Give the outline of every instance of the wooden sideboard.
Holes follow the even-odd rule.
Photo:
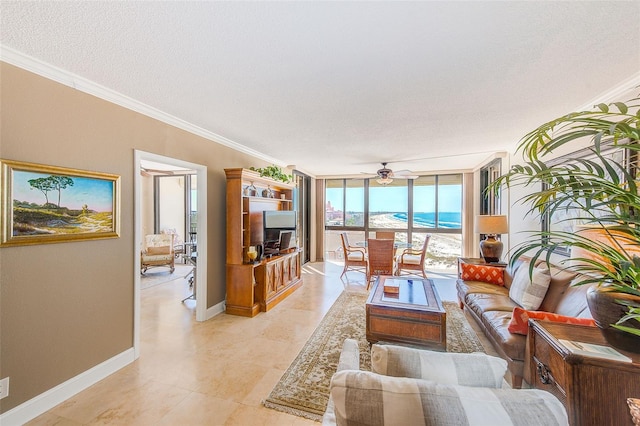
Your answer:
[[[226,230],[226,313],[252,317],[263,311],[269,310],[302,284],[300,268],[300,253],[296,250],[253,263],[247,258],[247,249],[251,246],[262,243],[262,216],[264,210],[292,210],[293,204],[292,200],[294,185],[276,181],[266,177],[262,177],[256,172],[241,168],[225,169],[227,179],[226,198],[227,207]],[[259,196],[266,189],[271,189],[272,197]],[[256,194],[247,193],[246,188],[251,186],[255,187]]]
[[[256,292],[261,311],[268,311],[302,284],[300,265],[300,252],[297,251],[292,253],[279,256],[264,261],[255,268]]]
[[[561,400],[567,410],[570,424],[574,426],[633,425],[626,399],[630,397],[640,397],[640,354],[618,351],[632,359],[632,363],[579,355],[571,352],[558,340],[561,339],[608,346],[599,329],[592,327],[542,321],[530,320],[528,340],[529,354],[528,361],[532,387],[549,391]]]

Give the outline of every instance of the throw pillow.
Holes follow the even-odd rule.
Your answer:
[[[388,376],[413,378],[431,380],[441,384],[446,384],[493,388],[502,388],[503,378],[507,368],[507,362],[500,358],[481,353],[452,353],[423,350],[393,345],[384,345],[374,344],[371,350],[371,367],[373,372]]]
[[[171,247],[169,246],[162,246],[158,247],[148,247],[146,252],[150,255],[167,255],[171,253]]]
[[[535,310],[539,308],[545,296],[549,286],[551,278],[549,269],[546,264],[540,264],[534,268],[531,278],[530,273],[529,266],[525,264],[518,268],[512,282],[509,293],[509,297],[520,306],[528,310]]]
[[[592,326],[596,326],[594,318],[581,318],[566,316],[548,312],[540,311],[529,311],[519,307],[515,307],[512,314],[512,317],[508,325],[508,329],[510,333],[517,334],[528,335],[529,319],[534,319],[565,323]]]
[[[460,278],[464,280],[469,280],[478,281],[504,286],[504,268],[492,266],[462,263],[460,264],[461,270]]]

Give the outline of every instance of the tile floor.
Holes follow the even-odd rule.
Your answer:
[[[327,262],[306,264],[303,269],[303,285],[271,311],[249,318],[221,314],[201,324],[194,320],[195,301],[179,302],[190,293],[186,280],[180,279],[144,289],[141,296],[141,354],[138,360],[33,420],[28,425],[241,425],[319,425],[312,421],[265,408],[261,404],[305,343],[334,301],[345,288],[363,289],[365,285],[363,273],[349,272],[340,280],[341,266]],[[455,290],[451,275],[434,273],[428,274],[437,285],[442,300],[455,300]]]

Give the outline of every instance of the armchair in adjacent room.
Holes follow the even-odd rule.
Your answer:
[[[165,266],[170,268],[170,272],[173,273],[175,269],[174,240],[173,234],[153,234],[145,236],[144,245],[141,255],[141,273],[145,274],[148,268],[153,267]]]

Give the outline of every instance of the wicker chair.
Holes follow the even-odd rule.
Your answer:
[[[152,234],[145,236],[144,248],[141,254],[141,274],[145,274],[148,268],[153,267],[166,266],[170,268],[170,272],[173,273],[175,269],[175,260],[174,253],[173,234]]]
[[[431,235],[427,234],[425,238],[422,248],[418,250],[411,248],[404,249],[401,254],[397,258],[396,275],[407,274],[414,274],[414,271],[419,271],[425,279],[427,278],[424,269],[425,256],[426,254]]]
[[[393,231],[378,231],[374,234],[376,234],[376,239],[386,239],[395,240],[395,232]]]
[[[350,269],[353,270],[360,270],[367,275],[367,256],[365,248],[361,247],[352,246],[349,244],[348,235],[345,231],[340,234],[344,256],[344,268],[341,277]]]
[[[368,265],[367,278],[367,289],[369,289],[371,283],[371,279],[375,276],[386,275],[394,275],[395,270],[394,251],[395,253],[394,241],[389,239],[368,239],[367,245],[369,266]]]

